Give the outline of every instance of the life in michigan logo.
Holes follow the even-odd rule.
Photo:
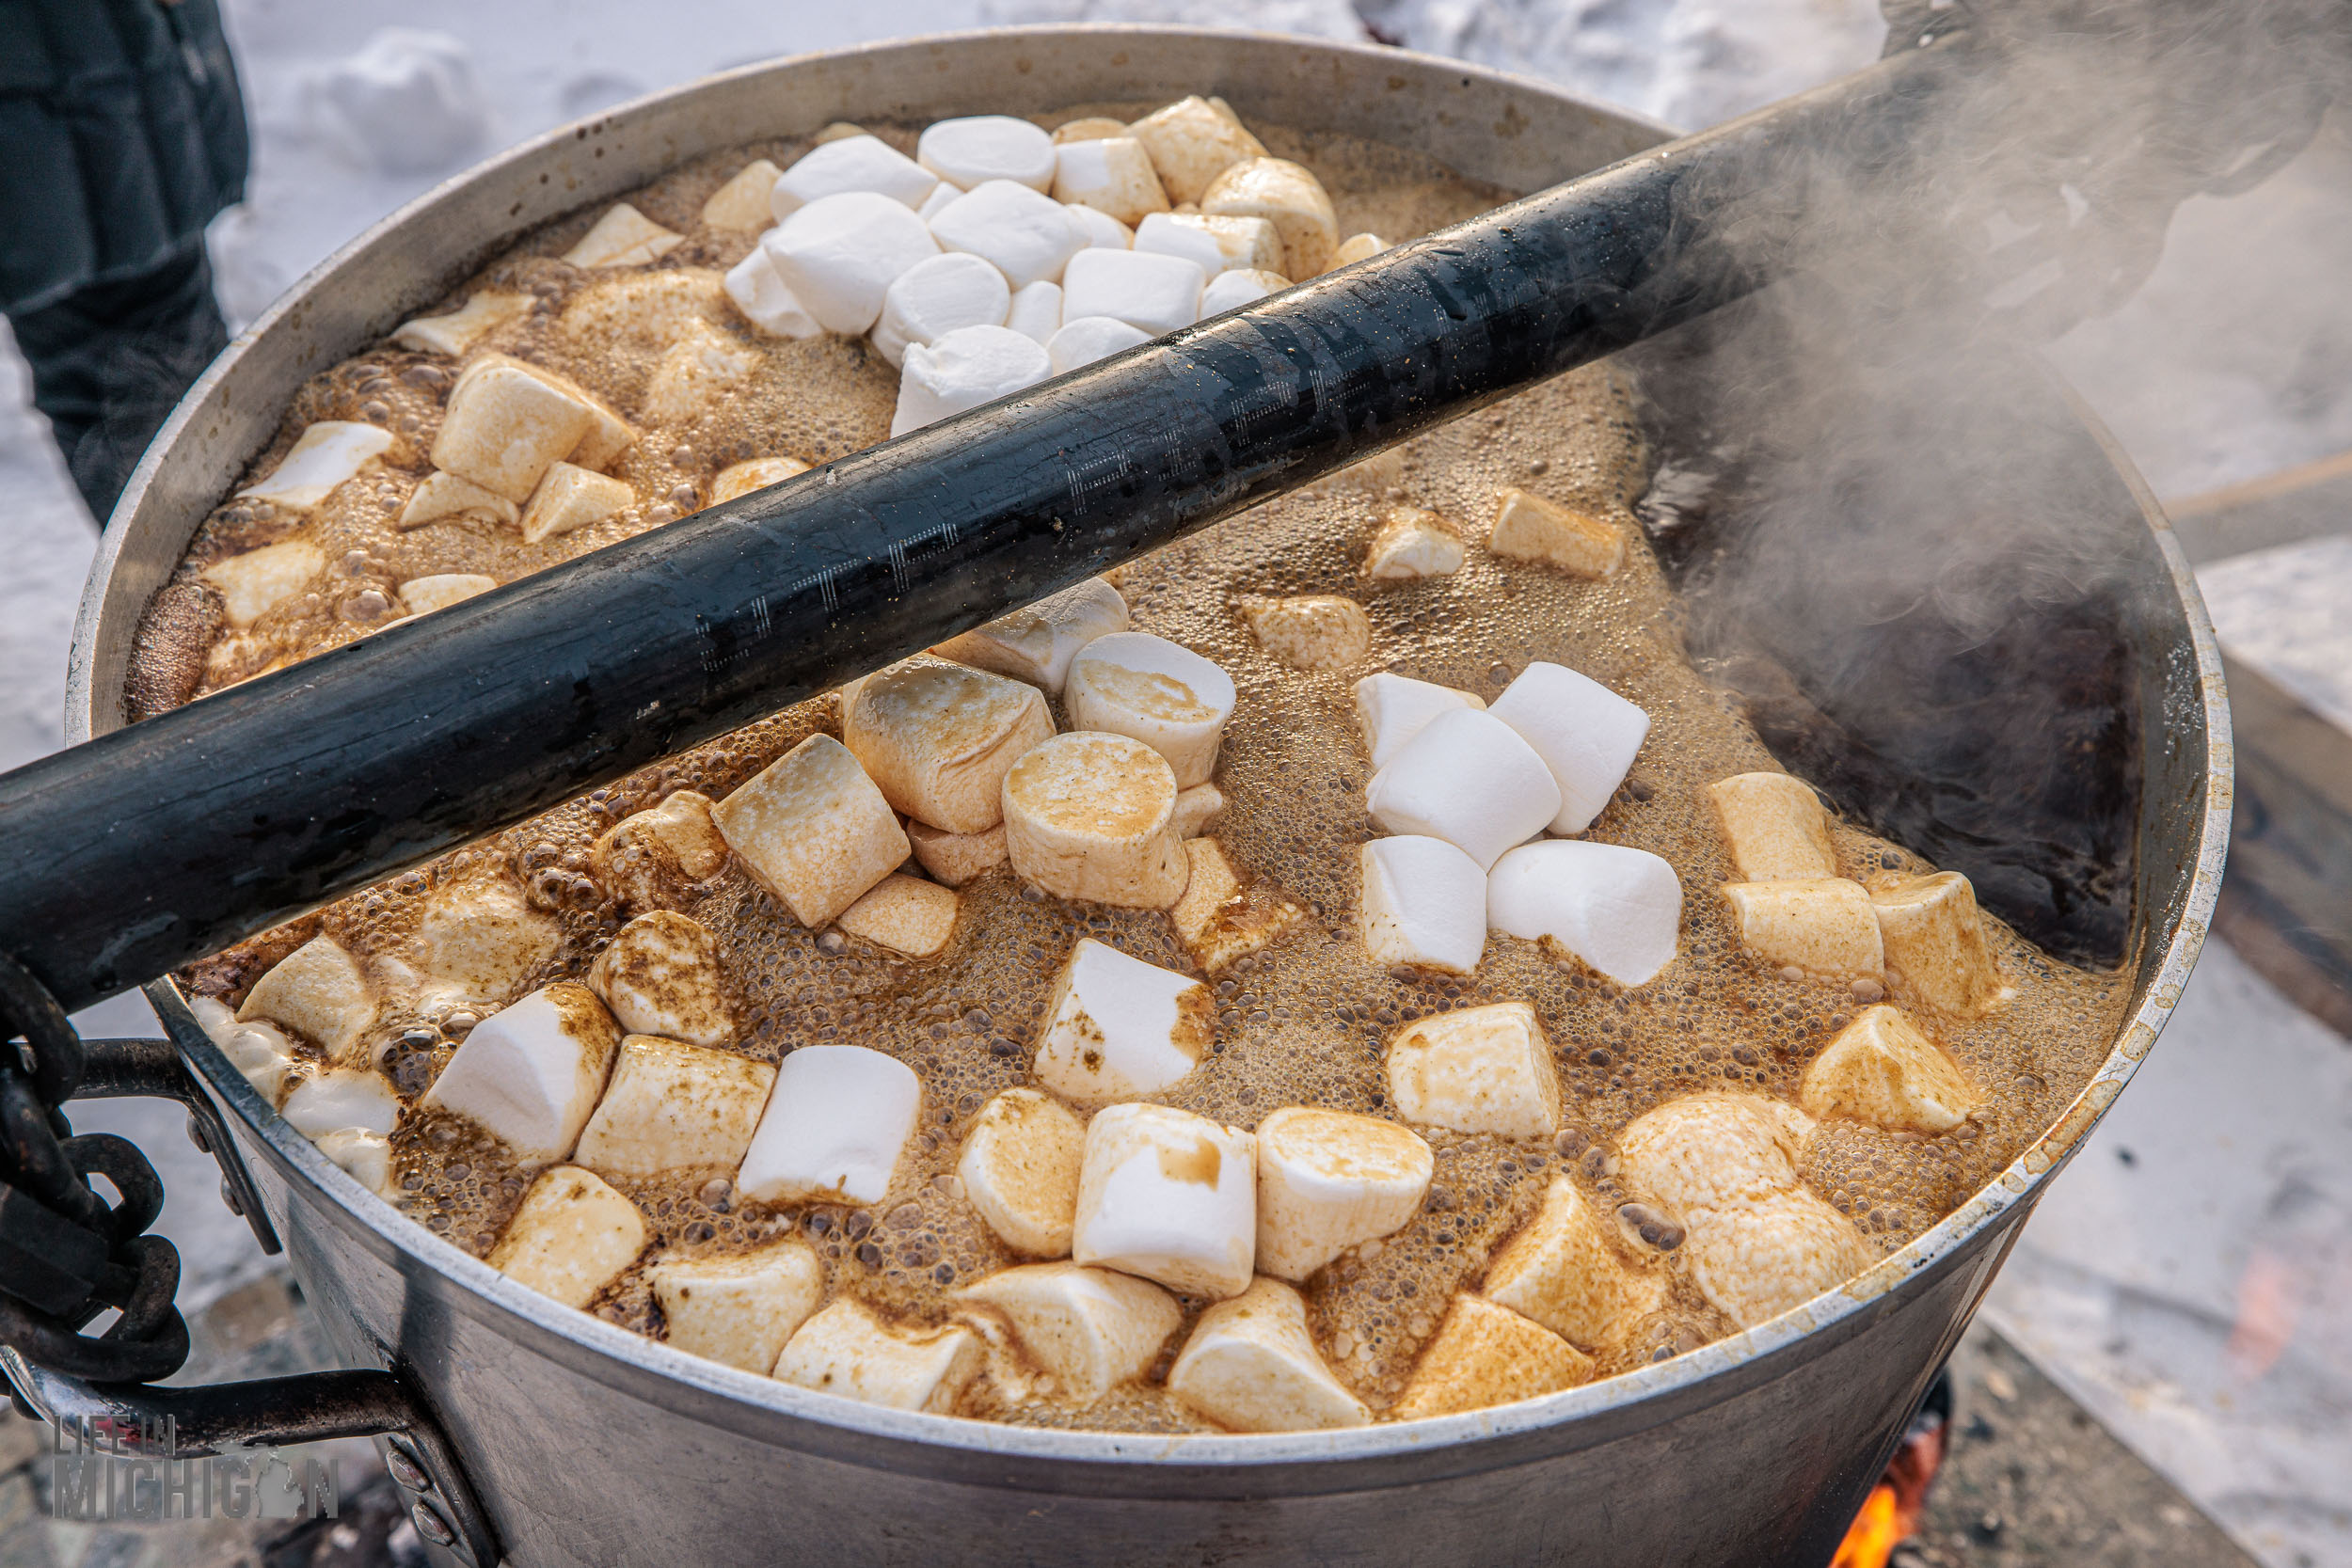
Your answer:
[[[147,1522],[211,1517],[292,1519],[338,1516],[340,1489],[339,1461],[284,1455],[271,1449],[219,1446],[196,1454],[181,1455],[174,1419],[134,1424],[85,1418],[51,1426],[49,1516],[81,1522],[116,1521]]]

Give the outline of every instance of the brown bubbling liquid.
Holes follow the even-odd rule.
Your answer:
[[[1216,1041],[1195,1073],[1157,1100],[1248,1129],[1279,1106],[1305,1103],[1386,1117],[1382,1049],[1399,1024],[1439,1011],[1522,998],[1535,1006],[1556,1050],[1567,1130],[1545,1144],[1424,1129],[1438,1169],[1425,1209],[1399,1233],[1339,1259],[1307,1288],[1321,1347],[1335,1371],[1377,1411],[1391,1403],[1444,1308],[1564,1168],[1607,1211],[1633,1197],[1615,1182],[1612,1137],[1643,1110],[1701,1087],[1740,1087],[1792,1100],[1804,1067],[1858,1006],[1845,988],[1784,979],[1740,954],[1717,887],[1733,875],[1702,792],[1713,779],[1775,765],[1746,724],[1689,666],[1658,563],[1639,543],[1614,578],[1592,583],[1472,551],[1454,577],[1374,584],[1358,570],[1380,511],[1406,499],[1480,533],[1502,486],[1518,485],[1615,519],[1639,542],[1629,506],[1647,478],[1629,388],[1607,365],[1572,373],[1410,443],[1398,493],[1370,494],[1343,482],[1296,492],[1119,572],[1136,626],[1193,647],[1230,671],[1240,691],[1216,777],[1230,805],[1214,831],[1234,858],[1293,895],[1313,917],[1283,940],[1216,975]],[[745,1054],[771,1062],[801,1042],[850,1041],[896,1054],[923,1078],[924,1110],[888,1200],[874,1209],[742,1204],[709,1171],[616,1184],[644,1209],[660,1255],[720,1253],[798,1232],[828,1261],[832,1286],[908,1322],[944,1321],[952,1290],[1017,1261],[962,1200],[953,1167],[972,1117],[994,1092],[1023,1084],[1054,975],[1076,939],[1090,935],[1156,965],[1193,972],[1164,913],[1065,903],[1026,889],[1003,866],[970,883],[948,952],[921,964],[837,933],[804,930],[731,865],[682,908],[717,934]],[[1494,696],[1536,658],[1581,670],[1648,710],[1654,725],[1634,771],[1589,834],[1665,856],[1685,884],[1682,953],[1651,983],[1629,990],[1516,939],[1494,935],[1474,978],[1415,976],[1373,965],[1356,929],[1367,762],[1353,721],[1352,681],[1380,668]],[[616,467],[640,504],[598,528],[525,547],[511,530],[456,520],[402,534],[389,521],[423,470],[447,372],[388,345],[307,386],[261,473],[312,419],[373,418],[404,435],[379,476],[345,486],[309,525],[336,583],[208,653],[207,690],[360,634],[352,600],[426,572],[482,571],[505,580],[657,524],[657,505],[690,510],[725,463],[782,452],[818,462],[884,438],[896,381],[859,342],[828,337],[802,344],[760,340],[767,364],[754,383],[683,428],[652,429]],[[1980,1022],[1935,1018],[1932,1031],[1991,1098],[1979,1118],[1941,1138],[1825,1122],[1809,1143],[1805,1180],[1889,1251],[1944,1216],[2055,1119],[2104,1057],[2128,1003],[2122,979],[2060,966],[1987,917],[2016,1000]],[[580,974],[627,917],[587,873],[596,835],[680,787],[720,797],[810,733],[838,726],[830,696],[795,707],[195,967],[192,985],[233,1001],[276,959],[323,928],[364,961],[405,943],[432,888],[507,876],[564,927],[564,950],[514,991]],[[419,1222],[480,1256],[496,1242],[530,1176],[469,1123],[409,1110],[393,1138],[400,1204]],[[1308,163],[1331,188],[1344,232],[1422,233],[1501,198],[1400,150],[1256,127],[1275,152]],[[649,345],[584,341],[562,328],[564,307],[594,280],[554,259],[595,217],[594,210],[535,237],[469,284],[525,288],[546,303],[485,344],[562,369],[630,411],[650,360]],[[1346,594],[1369,609],[1375,639],[1365,666],[1342,673],[1298,673],[1263,655],[1238,617],[1244,594]],[[709,237],[695,216],[706,195],[753,155],[788,164],[802,146],[765,144],[689,165],[629,199],[691,240],[653,270],[731,264],[748,242]],[[984,1378],[962,1413],[1033,1424],[1180,1432],[1200,1425],[1159,1390],[1156,1376],[1081,1412]],[[1678,1272],[1669,1305],[1600,1367],[1602,1375],[1692,1348],[1731,1329]],[[454,1049],[450,1021],[387,1014],[377,1031],[386,1070],[411,1101]],[[290,534],[294,521],[231,502],[200,531],[183,571]],[[663,1330],[640,1262],[591,1307],[608,1320],[656,1337]],[[1843,872],[1932,869],[1904,850],[1841,825],[1835,831]]]

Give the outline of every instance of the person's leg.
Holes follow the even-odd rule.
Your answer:
[[[210,270],[200,241],[138,277],[85,287],[57,303],[9,317],[17,344],[31,367],[34,404],[48,418],[73,481],[103,528],[134,467],[181,396],[229,341],[213,292]]]

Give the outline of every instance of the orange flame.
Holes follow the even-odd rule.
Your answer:
[[[1914,1430],[1888,1465],[1884,1476],[1866,1499],[1834,1558],[1831,1568],[1885,1568],[1896,1547],[1912,1536],[1924,1507],[1927,1494],[1944,1454],[1946,1434],[1942,1421]]]

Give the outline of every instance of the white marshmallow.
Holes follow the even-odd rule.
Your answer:
[[[1194,261],[1210,279],[1231,271],[1287,277],[1279,235],[1272,222],[1260,216],[1212,216],[1196,213],[1179,214],[1159,213],[1144,217],[1136,229],[1135,250],[1180,257]]]
[[[771,1203],[818,1199],[871,1206],[882,1201],[918,1114],[922,1096],[920,1079],[902,1063],[880,1052],[854,1046],[807,1045],[787,1053],[777,1070],[774,1087],[739,1173],[738,1186],[748,1198]]]
[[[1347,1249],[1402,1228],[1419,1210],[1434,1172],[1434,1156],[1425,1141],[1406,1128],[1377,1118],[1295,1105],[1266,1116],[1257,1130],[1257,1270],[1277,1277],[1301,1283]]]
[[[1092,1405],[1118,1384],[1141,1379],[1155,1360],[1160,1347],[1183,1321],[1177,1301],[1156,1286],[1126,1275],[1063,1262],[1048,1262],[998,1271],[959,1292],[958,1300],[993,1310],[1004,1319],[1024,1355],[1054,1380],[1056,1395],[1082,1405]]]
[[[965,191],[992,180],[1010,181],[1041,192],[1052,186],[1057,167],[1056,150],[1049,132],[1025,120],[1008,116],[993,115],[952,119],[934,122],[922,132],[917,141],[916,160],[928,171]]]
[[[1486,704],[1477,694],[1385,672],[1359,679],[1354,688],[1357,721],[1374,768],[1384,768],[1427,723],[1441,714],[1457,708],[1485,709]]]
[[[401,1107],[397,1094],[382,1074],[371,1069],[329,1069],[300,1080],[287,1098],[280,1113],[294,1130],[314,1140],[338,1130],[357,1129],[381,1135],[389,1133],[396,1124]]]
[[[910,344],[930,345],[949,331],[972,325],[1002,326],[1010,308],[1011,295],[1003,275],[988,262],[975,256],[950,252],[918,262],[891,284],[873,332],[874,345],[893,366],[900,365]]]
[[[1191,96],[1165,107],[1135,122],[1126,132],[1143,144],[1168,195],[1178,202],[1197,202],[1219,173],[1236,162],[1264,155],[1264,148],[1222,101]]]
[[[980,833],[1003,821],[1002,781],[1020,756],[1055,733],[1045,698],[1033,686],[958,663],[922,657],[893,666],[866,678],[842,725],[843,741],[894,809],[943,832]]]
[[[1515,731],[1489,713],[1458,708],[1435,717],[1374,775],[1366,788],[1367,806],[1376,822],[1391,832],[1439,837],[1462,849],[1484,868],[1490,868],[1506,850],[1541,832],[1559,811],[1560,791],[1541,758]]]
[[[1007,775],[1002,796],[1009,860],[1020,878],[1058,896],[1137,908],[1168,908],[1184,895],[1189,872],[1183,841],[1172,828],[1177,784],[1166,759],[1149,747],[1127,736],[1099,732],[1073,732],[1045,740],[1020,758]]]
[[[1403,1027],[1391,1040],[1385,1060],[1390,1101],[1406,1120],[1467,1132],[1490,1132],[1509,1137],[1551,1137],[1559,1126],[1561,1093],[1551,1048],[1534,1008],[1525,1002],[1510,1002],[1438,1014]]]
[[[1061,374],[1152,341],[1152,335],[1109,316],[1070,318],[1047,339],[1046,346],[1053,373]]]
[[[912,210],[919,207],[940,183],[937,177],[879,139],[862,133],[824,142],[787,169],[771,188],[771,211],[779,223],[823,198],[844,193],[869,193],[883,196]]]
[[[623,201],[607,210],[563,258],[566,263],[583,269],[649,264],[683,242],[684,236],[651,220],[630,204]]]
[[[1466,549],[1458,533],[1439,515],[1421,508],[1403,506],[1390,511],[1371,542],[1364,563],[1364,575],[1375,579],[1406,580],[1454,574],[1466,562]]]
[[[1211,277],[1203,290],[1200,306],[1200,319],[1205,319],[1244,306],[1290,287],[1290,280],[1272,271],[1246,268],[1221,271]]]
[[[1062,293],[1058,283],[1040,281],[1013,292],[1004,325],[1043,345],[1048,342],[1062,324]]]
[[[1514,848],[1496,862],[1487,882],[1487,919],[1494,927],[1528,941],[1548,938],[1619,985],[1639,986],[1656,976],[1677,955],[1682,897],[1680,884],[1672,864],[1655,854],[1626,847],[1584,841],[1549,841]]]
[[[462,373],[450,395],[444,419],[430,451],[434,465],[516,503],[526,501],[552,465],[580,448],[596,423],[590,404],[557,387],[532,367],[500,359],[478,360]]]
[[[1311,278],[1328,269],[1340,241],[1333,206],[1320,181],[1303,166],[1282,159],[1261,157],[1238,163],[1222,171],[1199,198],[1203,215],[1252,216],[1269,220],[1281,237],[1283,259],[1273,268],[1293,278]]]
[[[469,1033],[419,1102],[424,1108],[444,1110],[468,1118],[498,1137],[524,1164],[567,1158],[600,1098],[622,1035],[597,999],[584,987],[558,981],[485,1018]]]
[[[747,1254],[663,1260],[648,1270],[648,1281],[667,1321],[667,1342],[675,1349],[763,1376],[770,1372],[788,1337],[818,1309],[822,1300],[826,1274],[813,1248],[795,1239],[785,1239]]]
[[[1107,315],[1156,337],[1197,321],[1200,298],[1206,277],[1202,269],[1185,258],[1136,251],[1088,248],[1070,260],[1062,277],[1065,313],[1073,320]]]
[[[1488,711],[1519,734],[1543,760],[1560,787],[1561,806],[1550,825],[1554,833],[1581,833],[1605,808],[1630,768],[1651,725],[1647,713],[1592,679],[1558,664],[1533,661],[1492,705]]]
[[[573,1162],[608,1177],[646,1178],[678,1169],[733,1169],[740,1163],[775,1077],[774,1068],[736,1054],[644,1035],[625,1037],[605,1092],[580,1137]]]
[[[412,578],[401,585],[398,595],[403,609],[411,616],[429,613],[488,592],[497,586],[496,579],[485,575],[461,573],[457,574],[437,574]]]
[[[1125,226],[1133,226],[1151,214],[1168,211],[1168,199],[1143,145],[1130,135],[1066,142],[1056,148],[1057,165],[1052,193],[1058,200],[1101,212]]]
[[[1098,1111],[1089,1125],[1072,1254],[1080,1264],[1096,1264],[1149,1278],[1184,1294],[1219,1298],[1239,1295],[1250,1283],[1256,1232],[1253,1135],[1188,1112],[1156,1105],[1127,1103]]]
[[[1189,840],[1205,832],[1223,813],[1227,801],[1222,793],[1214,784],[1204,784],[1179,791],[1172,816],[1172,826],[1180,837]]]
[[[936,1330],[893,1329],[850,1297],[842,1296],[810,1318],[788,1339],[772,1370],[781,1382],[899,1410],[947,1413],[983,1368],[981,1340],[969,1329],[958,1324]]]
[[[644,1216],[632,1202],[588,1170],[564,1164],[548,1170],[535,1179],[486,1262],[517,1282],[575,1308],[581,1308],[634,1262],[649,1238]]]
[[[1047,379],[1055,372],[1047,352],[1027,336],[998,325],[971,325],[949,331],[929,345],[915,345],[907,349],[891,434],[895,436],[1010,394]]]
[[[396,527],[405,531],[449,516],[479,512],[511,527],[518,523],[520,513],[516,503],[456,475],[436,470],[421,480],[401,512]]]
[[[850,335],[863,334],[875,325],[890,284],[914,265],[938,253],[940,247],[920,217],[897,200],[869,191],[824,196],[798,209],[762,237],[761,245],[781,279],[804,310],[826,330]]]
[[[233,1011],[215,998],[199,996],[191,999],[190,1007],[222,1053],[263,1100],[276,1106],[294,1063],[294,1043],[281,1030],[267,1022],[238,1023]]]
[[[921,960],[933,958],[946,949],[953,933],[961,902],[954,890],[913,876],[893,873],[850,906],[835,920],[840,931]]]
[[[1238,696],[1232,678],[1218,665],[1171,641],[1148,633],[1119,631],[1094,639],[1072,659],[1063,696],[1073,728],[1125,735],[1151,746],[1168,760],[1180,789],[1207,783],[1215,767],[1222,730],[1232,712]]]
[[[1129,610],[1118,590],[1100,578],[1090,578],[1074,587],[1011,612],[932,649],[939,657],[1033,685],[1057,697],[1063,691],[1071,663],[1080,651],[1100,637],[1128,629]]]
[[[917,215],[928,225],[939,213],[963,194],[961,189],[942,180],[916,209]]]
[[[238,492],[240,498],[267,500],[295,511],[316,508],[336,489],[370,466],[392,444],[392,434],[370,423],[326,420],[310,424],[268,477]]]
[[[1085,1143],[1085,1124],[1059,1102],[1035,1088],[1010,1088],[996,1095],[979,1111],[959,1158],[957,1171],[968,1201],[1000,1240],[1018,1252],[1039,1258],[1065,1258],[1070,1250]]]
[[[757,245],[725,275],[723,285],[727,295],[748,321],[770,336],[796,339],[814,338],[825,330],[804,309],[778,271],[764,245]]]
[[[1219,1425],[1243,1433],[1320,1430],[1363,1426],[1372,1420],[1368,1409],[1333,1376],[1315,1347],[1303,1299],[1289,1284],[1260,1277],[1237,1299],[1219,1303],[1204,1313],[1170,1371],[1167,1387],[1178,1401]]]
[[[266,546],[213,562],[200,573],[202,580],[218,590],[224,601],[224,615],[230,626],[241,630],[308,588],[325,567],[325,555],[317,546],[305,540],[295,539]]]
[[[380,1197],[392,1198],[393,1193],[391,1182],[392,1162],[389,1139],[385,1134],[361,1128],[339,1128],[321,1134],[313,1140],[320,1152]]]
[[[1181,1081],[1195,1069],[1214,1037],[1214,1002],[1207,986],[1188,976],[1164,970],[1089,939],[1080,939],[1058,974],[1032,1067],[1040,1083],[1088,1110],[1158,1092]]]
[[[523,293],[485,290],[470,296],[456,311],[442,315],[413,319],[401,325],[391,335],[397,344],[422,353],[436,353],[453,357],[462,356],[486,335],[529,311],[533,302],[532,296]]]
[[[1132,248],[1133,233],[1127,226],[1105,214],[1092,208],[1066,202],[1063,210],[1087,236],[1087,248],[1124,251]]]
[[[330,937],[321,935],[301,945],[263,974],[251,988],[236,1015],[240,1022],[264,1020],[293,1031],[319,1046],[331,1060],[349,1058],[377,1017],[378,1001],[355,959]]]
[[[1015,289],[1039,281],[1058,281],[1069,260],[1088,245],[1088,231],[1057,202],[1023,183],[992,179],[978,184],[939,211],[930,220],[930,230],[942,248],[977,255],[1000,268]]]
[[[769,226],[772,215],[771,198],[774,187],[783,171],[764,157],[753,161],[719,187],[704,203],[699,214],[707,227],[742,231],[757,231]]]
[[[1487,925],[1487,877],[1469,855],[1443,840],[1421,835],[1398,835],[1368,842],[1360,847],[1362,939],[1368,955],[1376,963],[1434,969],[1465,975],[1474,973],[1485,949]]]
[[[719,832],[750,875],[808,927],[825,926],[905,861],[911,847],[888,802],[850,752],[831,736],[813,735],[726,797],[711,812]]]

